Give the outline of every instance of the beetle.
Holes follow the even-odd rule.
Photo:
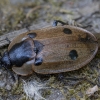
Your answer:
[[[25,33],[23,33],[13,39],[13,40],[10,44],[7,51],[5,52],[4,53],[0,60],[0,65],[9,71],[12,76],[14,80],[14,76],[13,75],[9,70],[9,68],[13,68],[12,69],[16,74],[26,76],[31,74],[35,71],[36,73],[45,74],[51,74],[65,72],[76,70],[84,66],[90,62],[93,59],[97,52],[98,48],[98,43],[96,38],[93,34],[86,30],[75,26],[67,25],[63,22],[58,20],[55,20],[52,27],[48,27],[36,30],[32,30]],[[60,23],[63,24],[58,26],[58,25],[56,24]]]

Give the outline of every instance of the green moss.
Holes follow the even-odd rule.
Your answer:
[[[1,94],[5,95],[6,94],[6,90],[4,88],[0,88],[0,94]]]
[[[23,95],[19,100],[30,100],[25,96]]]
[[[44,91],[43,90],[42,95],[44,98],[50,95],[51,93],[51,91],[49,89]]]
[[[50,4],[56,7],[61,7],[63,3],[63,1],[62,1],[58,2],[60,1],[56,2],[54,1],[56,0],[48,0]]]
[[[19,84],[14,85],[12,91],[11,89],[11,93],[15,95],[16,94],[17,95],[22,93],[23,91],[22,87],[23,87],[22,83],[17,83]]]

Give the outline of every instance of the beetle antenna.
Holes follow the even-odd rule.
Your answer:
[[[13,80],[14,82],[15,80],[15,78],[13,74],[9,69],[4,66],[3,66],[10,74]]]

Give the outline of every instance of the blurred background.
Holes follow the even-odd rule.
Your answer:
[[[0,30],[4,32],[20,29],[26,26],[26,24],[29,25],[43,23],[43,25],[47,23],[51,24],[52,23],[54,19],[58,19],[63,21],[70,20],[75,19],[73,20],[77,21],[82,24],[85,25],[91,24],[96,32],[100,32],[100,21],[99,16],[100,7],[99,0],[60,0],[37,0],[2,0],[0,2]]]
[[[0,35],[4,35],[10,33],[8,32],[13,32],[17,30],[20,30],[29,26],[35,26],[35,28],[42,28],[52,24],[53,20],[61,20],[66,22],[69,21],[73,20],[82,25],[89,31],[93,33],[100,33],[100,0],[0,0]],[[63,80],[66,82],[61,82],[58,80],[56,75],[52,75],[48,77],[38,77],[34,75],[28,78],[19,77],[19,83],[14,83],[11,79],[10,75],[4,69],[0,69],[0,100],[29,100],[29,98],[35,100],[100,100],[100,90],[97,91],[94,95],[90,96],[86,95],[86,91],[88,87],[92,87],[94,86],[88,83],[89,82],[81,81]],[[81,69],[80,70],[66,73],[64,73],[64,77],[74,77],[72,76],[80,77],[84,76],[88,78],[92,81],[96,83],[100,84],[100,62],[99,55],[97,55],[88,65]],[[40,98],[39,96],[35,94],[30,94],[33,96],[29,97],[28,97],[23,87],[25,83],[29,82],[29,80],[35,84],[40,84],[37,87],[41,85],[43,87],[38,89],[38,93],[40,94]],[[7,46],[0,48],[3,53],[6,48],[7,50]],[[46,87],[50,87],[48,88],[46,90]],[[46,85],[44,87],[43,83],[44,84]],[[23,80],[25,81],[23,84]]]

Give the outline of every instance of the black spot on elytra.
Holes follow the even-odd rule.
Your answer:
[[[28,33],[27,35],[31,38],[35,38],[37,34],[35,33]]]
[[[77,51],[75,50],[71,50],[69,54],[69,56],[72,60],[76,60],[78,56]]]
[[[44,45],[37,40],[34,40],[34,48],[35,46],[34,50],[36,53],[37,54],[41,51],[43,50]]]
[[[38,66],[42,64],[43,60],[42,58],[36,58],[35,61],[34,65]]]
[[[66,28],[64,28],[63,31],[65,34],[72,34],[72,31],[70,29]]]

